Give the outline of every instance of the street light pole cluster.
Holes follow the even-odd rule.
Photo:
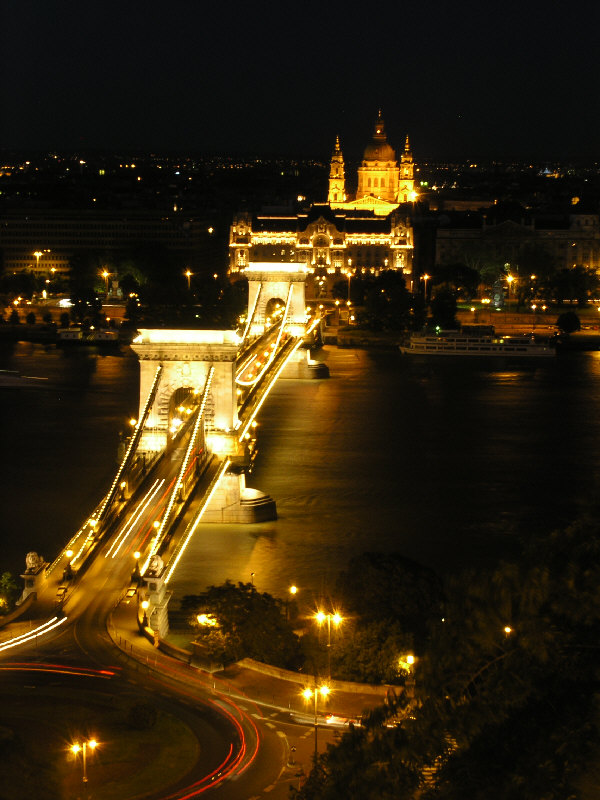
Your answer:
[[[342,616],[337,612],[331,613],[326,613],[320,610],[316,613],[315,618],[319,625],[320,626],[326,622],[327,622],[328,637],[327,645],[328,661],[328,677],[331,678],[331,622],[337,629],[343,620]]]
[[[303,697],[308,701],[309,700],[314,699],[314,754],[315,764],[318,757],[317,732],[318,728],[318,700],[319,694],[324,698],[328,696],[330,692],[330,687],[325,684],[318,687],[315,685],[314,689],[308,688],[304,689],[302,693]]]
[[[87,783],[88,779],[87,774],[87,752],[88,748],[93,752],[97,746],[97,741],[93,739],[85,740],[81,743],[77,742],[72,745],[70,749],[75,756],[77,756],[79,752],[82,752],[83,779],[83,783]]]

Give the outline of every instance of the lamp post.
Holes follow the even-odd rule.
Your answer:
[[[424,284],[424,300],[426,304],[427,302],[427,282],[431,276],[426,273],[421,276],[421,280],[423,280]]]
[[[142,601],[141,605],[143,612],[142,625],[145,629],[149,624],[147,612],[150,605],[149,601],[146,599]]]
[[[507,306],[511,305],[510,304],[510,294],[511,286],[514,280],[515,280],[514,276],[513,276],[509,274],[506,279],[507,281],[508,286],[507,293]]]
[[[191,291],[191,278],[193,273],[188,269],[187,269],[184,274],[187,279],[188,288],[188,292]]]
[[[83,783],[88,783],[87,770],[87,749],[94,751],[98,743],[93,739],[89,740],[85,740],[81,743],[74,743],[71,747],[71,751],[76,757],[79,752],[82,752],[83,778]]]
[[[336,627],[339,627],[343,619],[339,613],[326,613],[322,611],[318,611],[315,618],[319,625],[322,625],[325,621],[327,622],[328,638],[327,646],[328,662],[328,677],[331,678],[331,670],[330,666],[331,658],[331,624],[332,620]]]
[[[318,695],[320,694],[324,697],[328,696],[330,692],[330,687],[325,684],[319,687],[315,685],[314,689],[307,688],[303,690],[302,695],[307,701],[314,697],[314,756],[315,764],[318,757],[318,746],[317,739],[318,719],[317,715],[318,707]]]
[[[298,591],[298,589],[296,585],[291,585],[289,588],[289,594],[290,594],[292,598],[294,598]],[[290,597],[286,598],[286,622],[289,621],[289,598]]]
[[[107,270],[103,270],[102,275],[105,281],[105,293],[106,297],[108,297],[109,287],[108,278],[109,280],[110,274]]]
[[[348,283],[347,300],[350,301],[351,289],[351,280],[352,274],[351,270],[352,260],[350,257],[348,260],[348,269],[347,273]]]

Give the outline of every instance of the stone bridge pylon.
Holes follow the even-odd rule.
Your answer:
[[[206,392],[203,420],[204,438],[207,454],[231,459],[232,467],[222,478],[202,518],[203,522],[255,522],[276,518],[275,502],[260,491],[246,488],[243,466],[246,455],[246,444],[239,441],[237,390],[235,382],[236,361],[241,339],[235,331],[140,329],[138,337],[133,341],[132,348],[140,360],[140,416],[151,393],[158,367],[162,366],[161,377],[141,436],[139,448],[140,452],[158,452],[167,448],[184,420],[182,411],[186,398]]]

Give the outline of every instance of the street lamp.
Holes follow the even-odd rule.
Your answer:
[[[188,291],[191,291],[191,278],[193,274],[189,269],[187,269],[184,274],[186,276],[187,280],[188,287]]]
[[[339,613],[326,613],[322,611],[318,611],[315,618],[320,627],[325,621],[327,622],[328,636],[327,650],[328,656],[328,677],[331,678],[331,670],[330,666],[331,656],[331,621],[337,628],[342,623],[343,619]]]
[[[507,281],[508,286],[507,295],[507,305],[509,305],[510,301],[510,295],[511,285],[514,280],[515,280],[514,276],[513,276],[509,274],[506,279]]]
[[[289,588],[289,593],[293,599],[297,593],[298,589],[296,585],[291,585]],[[289,598],[286,598],[286,621],[290,620],[289,619]]]
[[[39,270],[39,261],[43,254],[43,252],[38,250],[33,253],[33,254],[36,259],[36,272],[40,271]]]
[[[72,753],[76,756],[80,752],[82,752],[83,776],[83,783],[88,783],[87,770],[87,749],[94,751],[98,743],[93,739],[85,740],[81,743],[74,743],[70,748]]]
[[[149,625],[147,613],[150,605],[149,601],[146,598],[141,604],[143,612],[142,625],[145,629]]]
[[[351,270],[352,260],[350,257],[348,260],[348,272],[347,270],[348,285],[347,300],[350,301],[351,287],[351,280],[352,274]]]
[[[421,280],[423,280],[424,284],[424,300],[426,304],[427,302],[427,282],[431,276],[426,273],[421,276]]]
[[[108,297],[109,287],[108,278],[109,280],[110,274],[107,270],[103,270],[102,275],[105,281],[105,293],[106,297]]]
[[[318,726],[317,707],[319,693],[323,697],[327,697],[330,692],[330,687],[325,684],[319,687],[315,685],[314,689],[305,688],[302,693],[303,696],[307,701],[314,698],[314,758],[316,764],[318,756],[317,733]]]

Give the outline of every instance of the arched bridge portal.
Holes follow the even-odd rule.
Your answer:
[[[269,324],[268,317],[276,300],[282,305],[281,313],[286,313],[286,330],[294,336],[303,336],[306,322],[305,301],[305,284],[307,272],[305,265],[296,262],[290,263],[251,262],[244,271],[249,283],[248,308],[248,332],[251,337],[261,335]]]
[[[240,343],[240,337],[233,331],[140,329],[139,335],[131,344],[140,361],[140,416],[153,383],[158,365],[162,365],[163,372],[140,442],[140,451],[160,451],[167,445],[180,401],[186,394],[203,392],[210,368],[214,370],[205,404],[205,427],[207,431],[207,443],[212,451],[225,455],[235,446],[234,430],[237,422],[237,397],[235,383],[235,363]]]

